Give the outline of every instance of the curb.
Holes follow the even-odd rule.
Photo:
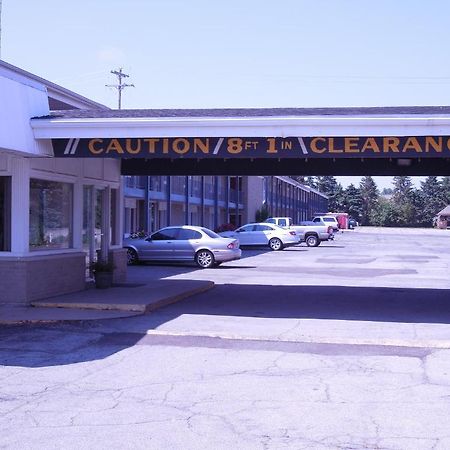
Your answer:
[[[235,335],[225,335],[220,333],[184,332],[175,332],[159,330],[149,330],[145,333],[148,335],[181,337],[217,338],[225,340],[234,340],[277,343],[317,344],[340,345],[370,346],[393,347],[420,348],[450,349],[450,340],[421,340],[399,339],[384,339],[380,340],[374,339],[366,339],[324,338],[319,337],[315,338],[307,338],[303,337],[300,339],[285,338],[281,339]]]
[[[15,320],[6,320],[0,319],[0,324],[5,325],[13,325],[31,323],[48,323],[102,320],[131,317],[151,312],[163,307],[177,302],[189,297],[212,289],[216,285],[211,281],[204,281],[201,286],[185,290],[176,294],[165,296],[153,302],[136,304],[137,303],[124,303],[110,304],[106,303],[78,302],[68,303],[64,302],[38,301],[32,302],[29,308],[34,311],[41,309],[45,316],[45,308],[54,308],[60,311],[67,310],[67,316],[71,315],[70,310],[74,311],[97,312],[116,312],[118,315],[114,317],[105,317],[85,318],[81,317],[53,318],[26,318],[26,313],[25,311],[22,318]]]
[[[193,295],[205,292],[213,288],[216,284],[212,281],[207,281],[203,286],[182,292],[182,293],[167,297],[151,304],[147,304],[144,311],[145,313],[149,312],[154,311],[162,307],[175,303]]]

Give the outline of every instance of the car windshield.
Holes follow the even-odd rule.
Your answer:
[[[215,239],[217,238],[221,238],[221,236],[220,236],[211,230],[210,230],[206,228],[201,228],[201,229],[204,233],[210,237]]]

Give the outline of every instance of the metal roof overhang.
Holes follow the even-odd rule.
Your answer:
[[[303,117],[282,116],[254,117],[150,117],[90,118],[37,118],[30,121],[36,139],[139,138],[184,138],[207,137],[213,138],[228,137],[274,137],[329,136],[340,137],[357,136],[361,137],[406,136],[450,136],[450,114],[405,114],[401,115],[355,115],[337,116],[323,115]],[[328,154],[326,158],[242,158],[187,158],[160,158],[156,155],[122,159],[122,175],[198,175],[202,174],[231,175],[291,175],[295,174],[316,175],[450,175],[450,158],[445,154],[421,158],[417,154],[412,157],[392,158],[386,155],[375,158],[338,158]]]
[[[428,115],[394,116],[338,116],[332,117],[328,116],[290,117],[213,117],[127,118],[31,118],[31,125],[36,139],[76,138],[92,138],[96,137],[109,138],[170,137],[248,137],[325,136],[407,136],[450,135],[450,115],[432,116]]]

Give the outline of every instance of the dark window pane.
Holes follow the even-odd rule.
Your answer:
[[[247,232],[254,231],[255,226],[253,225],[246,225],[248,226],[244,226],[239,229],[240,232]]]
[[[180,229],[180,231],[177,239],[180,240],[199,239],[201,239],[202,236],[200,232],[194,230],[188,229]]]
[[[273,230],[270,226],[266,225],[256,225],[255,230],[256,231],[271,231]]]
[[[222,238],[218,234],[211,230],[206,228],[202,228],[202,231],[210,237],[213,238]]]
[[[179,229],[177,228],[167,228],[159,231],[155,233],[151,236],[152,240],[176,240]]]
[[[72,184],[44,180],[32,179],[30,181],[30,246],[31,250],[40,249],[57,249],[70,248],[72,244]]]

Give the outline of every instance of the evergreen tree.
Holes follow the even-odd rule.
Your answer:
[[[441,185],[442,195],[444,201],[446,206],[450,204],[450,177],[448,176],[444,176],[446,177],[442,177]]]
[[[416,224],[417,216],[416,205],[418,202],[417,196],[415,194],[411,177],[407,176],[395,176],[393,180],[394,187],[392,201],[398,213],[398,226],[413,226]]]
[[[315,188],[317,188],[317,183],[316,178],[318,178],[319,177],[309,176],[294,175],[289,177],[292,178],[292,179],[304,185],[309,186]]]
[[[420,224],[424,226],[432,226],[434,216],[448,204],[443,191],[442,183],[438,180],[436,176],[428,176],[425,181],[421,182],[420,201],[421,199],[421,217]]]
[[[341,185],[339,184],[334,176],[322,176],[317,178],[317,189],[329,197],[328,206],[330,211],[338,212],[341,210],[343,201],[343,190]]]
[[[393,197],[394,201],[398,202],[402,202],[411,200],[413,191],[414,189],[411,177],[407,176],[394,176],[393,179],[394,188],[393,191]]]
[[[304,184],[313,188],[317,188],[317,177],[311,176],[307,176],[309,177],[305,177],[305,181]]]
[[[361,222],[366,225],[371,225],[371,212],[377,205],[379,197],[379,194],[377,186],[375,182],[371,176],[366,176],[361,179],[360,186],[360,191],[362,199],[363,205],[361,217]]]
[[[351,184],[344,190],[344,212],[347,212],[348,214],[359,222],[361,221],[361,217],[363,212],[363,201],[360,190]]]
[[[301,184],[305,185],[306,183],[306,177],[304,176],[298,175],[294,175],[289,177]]]
[[[335,212],[345,212],[345,193],[343,187],[338,183],[333,197],[329,199],[329,210]]]
[[[327,195],[333,195],[334,191],[335,191],[338,184],[335,177],[333,176],[318,176],[316,179],[316,185],[318,190],[323,193]]]

